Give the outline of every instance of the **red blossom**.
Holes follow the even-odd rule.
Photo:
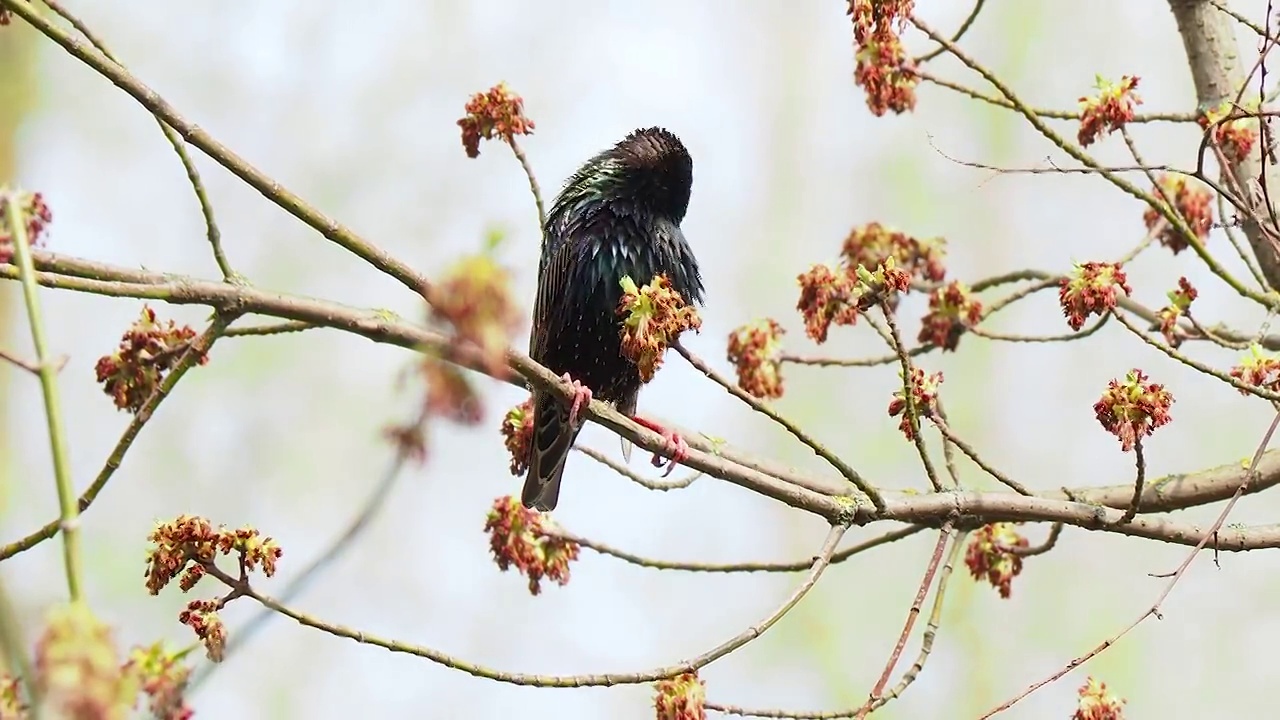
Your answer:
[[[889,111],[900,114],[914,109],[916,102],[915,88],[920,81],[914,60],[910,58],[896,35],[888,34],[870,38],[864,43],[860,43],[856,53],[855,82],[865,90],[867,106],[875,116],[882,116]]]
[[[828,265],[816,264],[796,278],[801,290],[797,306],[804,319],[806,334],[817,343],[825,342],[831,325],[855,325],[858,317],[858,307],[853,297],[857,281],[846,270],[834,270]]]
[[[483,421],[483,405],[477,392],[467,376],[456,366],[436,358],[428,357],[422,361],[420,370],[427,383],[426,395],[424,400],[427,417],[441,417],[463,425],[475,425]]]
[[[563,586],[570,580],[570,562],[578,560],[580,549],[577,543],[548,533],[557,527],[549,517],[535,510],[525,508],[518,499],[511,495],[497,498],[487,516],[484,529],[490,536],[490,548],[496,563],[502,572],[514,567],[528,578],[528,586],[531,594],[537,596],[541,591],[541,581],[545,578]]]
[[[1257,118],[1243,117],[1223,121],[1237,110],[1230,101],[1224,101],[1218,107],[1210,109],[1200,114],[1197,121],[1201,127],[1207,130],[1212,127],[1212,141],[1220,147],[1230,162],[1239,162],[1247,158],[1258,138]],[[1249,111],[1256,112],[1256,107]]]
[[[0,26],[8,26],[11,22],[11,14],[10,10],[6,7],[0,7]]]
[[[192,600],[179,615],[179,622],[190,627],[205,647],[207,656],[212,662],[221,662],[226,647],[227,633],[225,625],[218,614],[220,603],[216,600]]]
[[[246,571],[252,571],[261,566],[264,574],[269,577],[275,574],[277,560],[283,555],[282,550],[271,537],[262,537],[256,529],[248,526],[232,530],[222,526],[214,527],[206,518],[183,514],[168,522],[158,523],[147,539],[152,545],[146,553],[147,577],[147,588],[152,595],[156,595],[172,580],[182,573],[181,590],[189,591],[204,574],[203,564],[212,562],[218,554],[227,555],[237,553]]]
[[[1123,706],[1127,701],[1108,693],[1105,682],[1100,681],[1089,675],[1084,685],[1078,689],[1078,706],[1071,720],[1124,720]]]
[[[149,709],[153,717],[159,720],[190,720],[195,714],[185,702],[184,695],[192,669],[181,661],[181,653],[173,653],[166,650],[162,643],[156,643],[146,648],[137,647],[133,649],[129,660],[124,667],[125,672],[133,674],[141,683],[141,690],[149,697]]]
[[[1160,384],[1147,382],[1148,378],[1141,370],[1135,368],[1128,373],[1123,381],[1116,379],[1111,380],[1100,399],[1094,406],[1097,419],[1106,431],[1116,436],[1120,440],[1123,453],[1130,451],[1144,435],[1149,436],[1158,428],[1172,421],[1169,410],[1174,401],[1173,396]]]
[[[1201,241],[1207,239],[1214,222],[1211,193],[1207,187],[1198,181],[1181,174],[1165,173],[1158,177],[1159,185],[1165,196],[1171,199],[1178,213]],[[1157,235],[1158,241],[1176,254],[1190,246],[1186,238],[1173,224],[1165,223]],[[1165,219],[1160,211],[1149,205],[1144,212],[1143,221],[1149,232]],[[1162,207],[1166,205],[1159,192],[1153,192],[1155,197]]]
[[[903,416],[898,427],[908,440],[915,440],[915,428],[919,419],[930,417],[936,412],[938,389],[943,379],[943,375],[940,371],[927,376],[921,368],[913,367],[911,371],[908,394],[906,388],[901,388],[895,392],[888,408],[889,417]]]
[[[852,17],[855,41],[861,46],[873,38],[880,39],[895,37],[914,9],[914,0],[849,0],[846,14]]]
[[[666,350],[686,330],[699,331],[701,320],[696,308],[687,304],[665,275],[658,275],[647,284],[639,287],[628,275],[621,279],[623,293],[616,311],[623,319],[621,330],[621,347],[623,355],[636,364],[642,382],[648,383],[661,365]]]
[[[46,228],[52,221],[52,214],[41,193],[34,193],[0,187],[0,263],[8,263],[12,261],[13,253],[13,239],[9,231],[6,206],[8,199],[15,200],[20,220],[25,222],[27,240],[30,247],[38,247],[42,242],[42,237]],[[8,10],[0,10],[1,17]]]
[[[796,308],[804,318],[807,335],[819,343],[825,342],[831,325],[855,325],[859,314],[868,310],[883,302],[891,308],[896,304],[897,294],[909,290],[911,277],[907,271],[898,268],[894,256],[890,255],[873,272],[860,265],[856,266],[846,263],[838,270],[826,265],[814,265],[796,278],[801,290]]]
[[[785,332],[775,320],[767,318],[738,328],[730,333],[727,350],[727,359],[736,367],[739,386],[748,393],[758,398],[780,398],[783,393],[783,378],[781,372],[781,335]]]
[[[1159,329],[1166,341],[1171,347],[1178,348],[1186,337],[1185,331],[1178,325],[1178,320],[1184,316],[1190,317],[1190,306],[1197,297],[1198,293],[1185,277],[1179,277],[1178,288],[1167,293],[1170,303],[1158,311]]]
[[[924,281],[939,282],[945,278],[945,239],[921,240],[876,222],[866,224],[854,227],[844,241],[841,252],[843,260],[852,269],[860,265],[869,268],[874,268],[886,263],[892,256],[897,267],[907,271],[913,277]]]
[[[1241,381],[1251,385],[1273,391],[1280,391],[1280,359],[1264,353],[1259,345],[1255,343],[1250,346],[1247,354],[1230,372],[1231,376]],[[1249,395],[1249,390],[1239,389],[1241,395]]]
[[[959,281],[953,281],[947,285],[936,289],[930,294],[929,311],[922,319],[922,326],[918,336],[920,342],[937,346],[948,351],[955,351],[962,333],[980,323],[983,315],[983,307],[982,302],[972,296],[967,285]]]
[[[433,319],[451,324],[458,339],[480,348],[488,371],[499,376],[506,372],[505,353],[509,340],[519,328],[524,315],[512,297],[510,273],[496,262],[487,251],[463,257],[447,272],[438,286],[431,312]]]
[[[197,333],[188,325],[178,326],[172,319],[164,323],[156,321],[156,312],[145,304],[139,317],[124,334],[115,353],[101,357],[95,365],[96,378],[106,394],[112,397],[117,408],[134,414],[142,408],[186,350]],[[202,365],[207,363],[208,357],[202,354],[197,362]]]
[[[700,679],[695,671],[681,674],[672,678],[663,679],[655,683],[656,694],[654,700],[657,720],[705,720],[705,682]]]
[[[1128,122],[1133,120],[1135,107],[1143,102],[1134,91],[1139,81],[1139,77],[1124,75],[1117,84],[1106,80],[1099,75],[1096,79],[1097,95],[1079,98],[1081,118],[1078,139],[1081,145],[1086,147],[1096,141],[1099,137],[1120,129]]]
[[[535,123],[524,115],[523,100],[519,95],[512,93],[505,83],[499,83],[485,92],[473,94],[465,107],[465,116],[457,121],[462,133],[462,143],[468,157],[473,158],[479,156],[479,144],[482,139],[487,140],[496,138],[510,144],[516,135],[531,135],[535,127]]]
[[[510,470],[513,475],[520,476],[524,474],[529,464],[533,431],[533,402],[531,398],[509,410],[504,416],[501,427],[505,447],[511,455]]]
[[[1013,578],[1019,575],[1023,568],[1023,558],[1014,551],[1030,546],[1028,540],[1018,532],[1014,522],[998,522],[986,525],[974,532],[966,551],[965,563],[973,577],[978,580],[985,580],[997,590],[1002,598],[1007,599],[1011,596],[1011,585]]]
[[[1101,316],[1114,309],[1118,299],[1117,290],[1122,291],[1126,296],[1131,294],[1131,289],[1127,282],[1127,278],[1120,264],[1104,262],[1088,262],[1081,264],[1076,264],[1071,275],[1060,280],[1059,301],[1069,325],[1074,330],[1080,330],[1089,316],[1094,315]]]

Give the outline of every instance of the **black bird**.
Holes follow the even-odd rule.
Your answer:
[[[634,417],[641,382],[637,366],[621,353],[621,318],[616,312],[622,293],[619,280],[628,275],[640,286],[663,273],[686,302],[702,304],[704,290],[697,262],[680,228],[689,203],[692,181],[692,159],[679,138],[661,127],[635,130],[614,146],[592,157],[571,176],[548,213],[543,238],[529,356],[576,385],[577,395],[569,408],[557,397],[534,390],[534,432],[528,474],[522,491],[523,506],[548,511],[556,507],[567,454],[581,427],[577,411],[593,397],[616,404],[620,412]],[[663,433],[649,420],[642,424]],[[679,444],[673,433],[667,438]]]

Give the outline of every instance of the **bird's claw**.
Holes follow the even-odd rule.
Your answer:
[[[570,384],[574,392],[574,396],[570,405],[569,422],[572,427],[579,427],[579,415],[584,406],[589,405],[592,399],[592,390],[577,380],[573,379],[567,372],[560,378],[565,382]]]
[[[636,423],[662,435],[667,444],[667,454],[670,460],[655,452],[652,458],[652,465],[660,468],[666,465],[666,471],[662,474],[664,478],[670,475],[673,470],[687,458],[689,450],[689,446],[679,433],[673,430],[669,430],[658,423],[636,416],[632,418]]]

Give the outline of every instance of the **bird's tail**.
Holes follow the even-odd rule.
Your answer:
[[[616,406],[619,413],[631,418],[636,415],[638,402],[638,391],[627,397],[623,398]],[[629,439],[620,436],[621,444],[621,449],[624,463],[629,463],[633,444]]]
[[[522,492],[522,502],[525,507],[549,512],[556,507],[567,456],[580,427],[572,427],[569,421],[569,410],[559,398],[538,393],[534,397],[534,424],[528,473]]]

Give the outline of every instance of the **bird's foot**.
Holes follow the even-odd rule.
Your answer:
[[[569,423],[573,427],[578,427],[580,423],[579,412],[592,401],[592,392],[589,388],[573,378],[567,373],[560,377],[565,382],[571,384],[574,392],[574,396],[571,402],[570,407]]]
[[[670,458],[669,462],[656,452],[653,456],[652,463],[655,467],[661,467],[666,464],[667,468],[662,477],[668,477],[673,470],[687,458],[689,447],[683,438],[673,430],[669,430],[658,423],[636,415],[631,418],[634,422],[662,435],[667,444],[667,453]]]

